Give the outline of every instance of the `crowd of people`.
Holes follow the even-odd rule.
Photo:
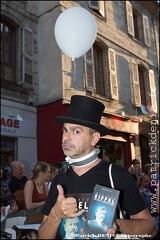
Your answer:
[[[22,162],[18,161],[12,161],[10,165],[12,174],[9,181],[4,178],[3,170],[1,167],[1,215],[9,205],[8,214],[13,214],[19,211],[24,210],[41,209],[42,214],[44,215],[43,220],[38,232],[40,239],[56,238],[61,221],[65,219],[64,227],[67,227],[67,219],[77,218],[85,213],[84,209],[77,209],[77,200],[73,197],[66,197],[66,194],[83,193],[89,193],[93,192],[95,184],[100,184],[106,186],[111,186],[109,179],[109,170],[110,163],[109,159],[100,159],[95,147],[101,136],[106,135],[109,129],[99,123],[104,109],[103,104],[91,98],[82,96],[73,96],[71,100],[70,110],[67,116],[63,116],[57,117],[57,121],[63,125],[62,146],[63,151],[66,156],[66,161],[64,162],[51,165],[46,162],[37,162],[28,177],[24,176],[24,166]],[[142,168],[141,163],[138,159],[134,159],[131,166],[127,169],[113,163],[112,170],[112,174],[115,188],[121,190],[121,196],[119,202],[124,214],[124,219],[116,219],[112,229],[105,230],[110,234],[114,234],[117,232],[134,235],[142,235],[147,234],[156,237],[156,227],[158,234],[159,228],[159,161],[156,165],[156,172],[152,172],[152,164],[147,164]],[[88,105],[88,111],[85,110]]]
[[[4,211],[6,206],[10,205],[8,212],[9,215],[16,213],[18,211],[28,209],[26,210],[33,209],[42,208],[47,198],[50,187],[53,180],[56,175],[63,171],[63,163],[49,164],[45,162],[37,162],[33,169],[32,168],[31,175],[27,178],[24,174],[24,165],[19,161],[12,161],[11,166],[12,174],[9,181],[5,180],[3,170],[1,167],[1,215]],[[135,180],[137,185],[146,205],[150,212],[156,224],[157,230],[158,232],[159,228],[159,174],[159,162],[157,162],[156,167],[157,170],[155,174],[154,181],[157,184],[152,184],[152,164],[145,164],[142,169],[140,161],[138,159],[134,159],[131,166],[128,170]],[[155,208],[155,204],[152,204],[152,194],[156,194],[156,211]]]
[[[31,172],[30,176],[24,176],[24,167],[23,163],[17,160],[15,160],[10,163],[11,174],[9,179],[4,172],[3,167],[1,167],[1,215],[6,214],[12,215],[22,210],[41,209],[45,202],[49,191],[50,185],[53,179],[60,171],[61,163],[51,164],[46,163],[48,162],[37,162]],[[1,221],[1,230],[4,230],[5,226],[5,218],[4,219],[4,223]],[[7,207],[7,213],[4,211]]]
[[[138,159],[134,159],[133,161],[132,159],[132,164],[130,168],[128,169],[131,174],[134,178],[136,182],[139,189],[140,193],[143,198],[144,201],[156,224],[157,231],[159,231],[159,184],[160,178],[159,165],[159,161],[155,161],[155,163],[153,164],[150,163],[146,164],[142,167],[140,162]]]
[[[16,213],[17,211],[24,210],[37,209],[37,208],[41,209],[47,199],[48,193],[50,189],[51,184],[56,175],[63,171],[63,163],[49,164],[46,162],[37,162],[31,172],[29,177],[24,176],[24,166],[22,162],[18,161],[12,161],[11,166],[12,174],[9,181],[4,178],[4,173],[1,167],[1,215],[9,204],[8,214],[10,215]],[[142,169],[140,161],[137,159],[133,159],[131,165],[128,170],[132,177],[134,178],[141,195],[155,222],[156,223],[157,231],[159,230],[159,180],[159,161],[156,165],[156,170],[154,177],[154,184],[152,184],[152,164],[145,164]],[[151,199],[154,194],[156,195],[156,198]],[[156,207],[155,205],[155,199],[156,201]],[[125,217],[128,218],[127,214]]]

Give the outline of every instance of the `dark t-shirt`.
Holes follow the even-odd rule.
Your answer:
[[[65,194],[86,193],[92,193],[95,186],[97,184],[109,187],[111,187],[108,169],[110,162],[102,160],[102,161],[84,174],[80,176],[78,176],[71,167],[66,173],[61,173],[56,176],[53,181],[46,201],[44,205],[42,210],[42,214],[48,215],[51,209],[56,202],[58,192],[56,187],[59,183],[63,188]],[[133,215],[138,213],[146,208],[142,197],[140,194],[135,181],[126,168],[120,166],[113,163],[112,168],[112,176],[114,184],[114,188],[120,191],[120,196],[119,200],[121,208],[129,215]]]
[[[16,178],[18,177],[12,176],[8,184],[10,189],[12,193],[15,193],[17,189],[18,190],[23,190],[26,182],[28,181],[26,180],[28,180],[26,176],[24,176],[20,179]]]

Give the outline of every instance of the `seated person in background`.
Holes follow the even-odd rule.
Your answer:
[[[39,208],[43,206],[45,202],[49,191],[46,182],[50,181],[49,180],[50,172],[50,167],[48,163],[44,162],[38,162],[34,167],[32,171],[32,173],[29,179],[26,183],[24,188],[25,204],[27,209],[34,209]]]
[[[11,164],[12,174],[11,178],[8,184],[11,191],[16,200],[17,204],[19,208],[19,210],[21,210],[25,209],[24,201],[24,197],[23,192],[24,186],[27,181],[28,180],[26,176],[24,176],[24,165],[19,161],[13,161]]]
[[[4,176],[3,170],[1,168],[1,176],[0,174],[1,180],[1,214],[3,214],[5,210],[5,209],[9,204],[10,206],[10,208],[8,210],[8,214],[13,214],[18,211],[18,207],[14,198],[9,188],[7,183],[5,182],[3,178]],[[1,226],[3,229],[2,225]]]

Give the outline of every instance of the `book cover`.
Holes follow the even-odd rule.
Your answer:
[[[92,193],[78,193],[76,194],[68,194],[64,196],[69,197],[75,197],[77,201],[77,205],[78,211],[85,209],[85,213],[81,216],[77,218],[72,218],[62,219],[56,239],[82,239],[81,235],[81,231],[84,227],[85,222],[84,219],[85,218],[88,211],[92,196]]]
[[[8,205],[8,207],[7,205],[3,211],[2,210],[1,217],[1,222],[7,217],[8,213],[8,209],[10,209],[10,205]]]
[[[112,228],[116,213],[117,206],[119,195],[119,191],[115,189],[106,187],[96,184],[88,211],[87,216],[86,222],[84,227],[84,231],[83,236],[85,240],[86,238],[93,239],[110,239],[112,236],[107,235],[107,231],[111,228]]]

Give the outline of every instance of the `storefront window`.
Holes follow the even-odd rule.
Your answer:
[[[13,138],[3,137],[1,137],[1,166],[4,172],[4,177],[7,183],[9,181],[11,174],[11,172],[10,165],[13,160],[15,160],[17,151],[16,152],[17,146],[17,139]]]
[[[97,145],[96,147],[98,147],[101,151],[101,152],[103,151],[102,155],[102,159],[107,160],[111,161],[110,162],[118,164],[122,166],[125,166],[125,162],[124,149],[124,144],[123,142],[103,139],[101,139]]]

